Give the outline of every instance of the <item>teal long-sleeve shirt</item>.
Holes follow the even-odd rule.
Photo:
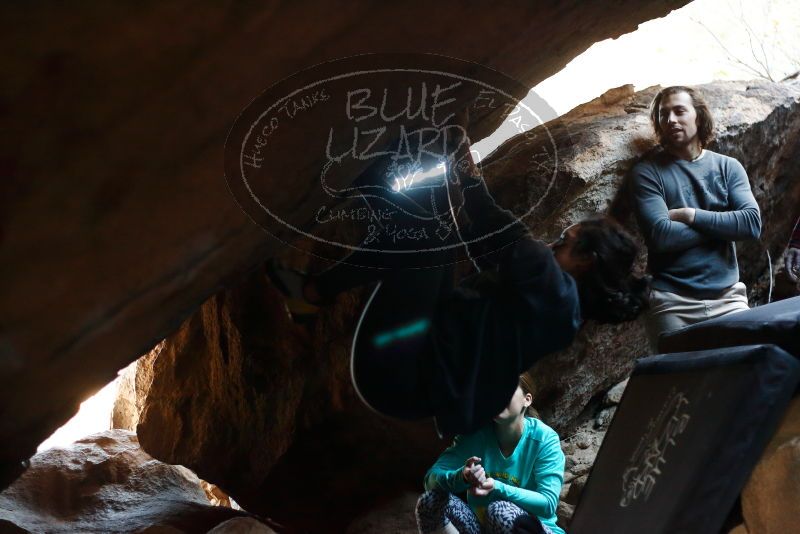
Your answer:
[[[438,488],[455,494],[464,493],[469,487],[462,477],[461,471],[467,459],[473,456],[479,456],[487,476],[495,479],[495,488],[487,497],[468,495],[467,503],[484,525],[486,509],[491,501],[506,500],[512,502],[538,518],[556,534],[565,534],[556,524],[556,511],[563,481],[564,465],[564,456],[557,433],[538,419],[525,418],[522,436],[511,456],[505,458],[499,448],[492,423],[472,434],[457,436],[451,446],[443,452],[426,474],[424,483],[426,491]]]
[[[648,247],[648,267],[653,276],[653,288],[699,298],[713,298],[740,280],[734,241],[759,239],[761,229],[760,211],[752,193],[745,169],[736,159],[705,149],[699,158],[691,162],[674,157],[666,151],[655,153],[636,164],[632,170],[634,198],[639,225]],[[690,225],[670,220],[668,212],[671,208],[696,208],[695,221]]]

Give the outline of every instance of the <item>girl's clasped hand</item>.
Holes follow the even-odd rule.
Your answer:
[[[494,488],[494,479],[486,476],[484,468],[480,464],[481,458],[474,456],[467,460],[462,470],[462,476],[465,482],[470,485],[469,493],[476,496],[487,496]]]

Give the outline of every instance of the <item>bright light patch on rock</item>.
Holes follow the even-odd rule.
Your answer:
[[[77,414],[65,424],[57,430],[36,449],[38,453],[54,447],[64,447],[85,436],[106,430],[111,429],[111,412],[117,393],[119,385],[119,377],[104,387],[94,395],[83,402]]]

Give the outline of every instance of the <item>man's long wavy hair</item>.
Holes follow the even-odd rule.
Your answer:
[[[674,94],[684,92],[690,96],[697,115],[696,123],[698,130],[698,136],[702,147],[705,149],[714,138],[714,121],[707,104],[701,93],[694,89],[684,86],[671,86],[661,90],[655,97],[652,102],[650,108],[650,119],[656,135],[659,144],[664,145],[664,136],[660,126],[659,115],[660,109],[660,105],[664,97]]]

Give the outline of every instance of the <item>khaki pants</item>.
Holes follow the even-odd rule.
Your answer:
[[[697,299],[655,289],[650,292],[649,307],[645,315],[645,326],[651,349],[655,354],[657,350],[658,338],[663,333],[670,332],[696,323],[749,309],[745,283],[738,282],[714,299]]]

